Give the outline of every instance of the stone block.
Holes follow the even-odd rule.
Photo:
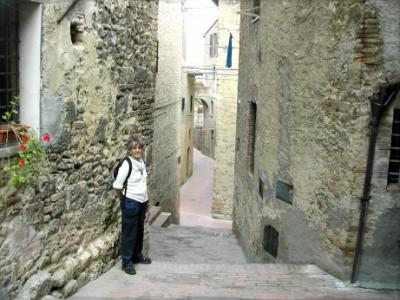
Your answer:
[[[17,294],[16,300],[38,300],[47,295],[50,291],[52,286],[51,277],[49,273],[45,271],[41,271],[30,278],[25,284],[21,291]]]
[[[90,262],[91,258],[91,254],[87,251],[84,251],[77,256],[80,265],[80,267],[82,270],[86,268]]]
[[[68,257],[65,261],[63,265],[63,269],[64,269],[69,279],[70,278],[74,278],[79,270],[80,270],[80,266],[79,262],[76,258],[70,257]]]
[[[70,280],[63,289],[62,294],[63,292],[64,297],[68,298],[70,296],[75,293],[78,289],[78,284],[76,280]]]
[[[64,286],[69,278],[67,273],[64,269],[60,269],[53,273],[52,277],[51,275],[52,287],[59,288]]]
[[[24,211],[24,221],[28,224],[36,224],[42,222],[44,214],[43,203],[36,203],[32,204],[25,206]]]

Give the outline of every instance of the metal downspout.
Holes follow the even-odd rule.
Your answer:
[[[366,218],[367,214],[370,195],[373,166],[375,149],[381,117],[388,106],[389,107],[391,103],[395,98],[400,86],[400,82],[396,83],[387,85],[379,89],[378,98],[377,100],[374,96],[370,101],[371,105],[371,109],[372,119],[370,123],[370,135],[366,171],[364,185],[361,201],[361,209],[358,228],[356,246],[351,277],[351,283],[353,283],[357,280],[358,270],[361,255],[363,235],[364,235]],[[378,102],[373,101],[378,100]]]

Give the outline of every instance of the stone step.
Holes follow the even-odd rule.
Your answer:
[[[170,221],[171,213],[169,212],[161,212],[157,217],[151,224],[152,226],[157,227],[168,227],[169,223],[170,225]]]
[[[151,225],[157,218],[161,213],[161,207],[157,206],[152,206],[149,210],[149,224]]]
[[[75,295],[71,299],[119,299],[193,299],[206,300],[229,299],[233,300],[244,299],[316,299],[389,300],[398,299],[395,292],[361,289],[338,280],[313,265],[267,264],[186,264],[153,260],[152,265],[136,265],[137,274],[133,276],[125,275],[120,268],[120,263],[97,280],[86,285]]]
[[[222,264],[226,263],[239,264],[243,264],[247,263],[244,255],[231,229],[222,229],[198,227],[186,227],[172,224],[166,228],[156,227],[152,225],[150,229],[150,257],[160,261],[184,263],[205,263]]]

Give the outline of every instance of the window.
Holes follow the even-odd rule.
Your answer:
[[[70,35],[72,44],[76,46],[82,47],[84,46],[83,42],[84,38],[84,27],[85,29],[84,19],[82,18],[76,18],[72,20],[70,24]]]
[[[14,97],[19,95],[19,66],[18,43],[19,45],[18,34],[18,22],[17,18],[18,14],[16,5],[0,3],[0,79],[0,114],[1,116],[10,109],[10,103],[14,98]],[[0,124],[4,122],[4,120],[0,120]]]
[[[11,102],[16,95],[20,97],[18,116],[18,121],[31,127],[34,131],[39,132],[40,128],[40,93],[41,83],[40,62],[41,54],[40,50],[41,44],[41,21],[42,9],[40,3],[26,2],[19,2],[18,5],[12,3],[15,1],[0,1],[0,115],[3,115],[5,111],[9,110]],[[46,127],[50,135],[54,133],[51,129],[55,126],[48,126]],[[0,123],[5,121],[0,119]]]
[[[253,10],[254,14],[258,15],[259,17],[260,13],[260,0],[253,0]]]
[[[155,72],[158,73],[159,69],[159,42],[157,39],[156,46],[156,63]]]
[[[218,55],[218,42],[217,33],[214,33],[210,35],[210,41],[209,56],[212,57],[217,57]]]
[[[388,177],[388,185],[395,184],[400,185],[400,108],[394,108],[393,119],[391,141],[390,156],[389,160]]]
[[[194,111],[193,110],[193,96],[190,96],[190,112]]]
[[[268,225],[264,227],[263,246],[264,250],[276,258],[278,255],[279,234],[279,233],[275,228],[270,225]]]
[[[248,168],[251,174],[253,174],[254,170],[254,154],[255,150],[256,130],[256,122],[257,108],[256,103],[252,102],[250,102],[249,116],[248,131],[248,151],[247,156]]]
[[[260,177],[259,180],[259,188],[258,190],[259,196],[261,199],[262,201],[264,197],[264,183],[262,179]]]
[[[257,22],[255,21],[259,20],[260,16],[260,0],[253,0],[253,4],[252,13],[253,16],[252,23]]]
[[[277,180],[276,183],[276,198],[281,200],[289,204],[292,204],[293,202],[293,186],[287,183],[280,180]]]
[[[184,111],[185,107],[185,98],[183,97],[181,101],[181,110]]]

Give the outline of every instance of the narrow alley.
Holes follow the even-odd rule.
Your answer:
[[[230,227],[229,221],[215,220],[210,217],[211,205],[211,190],[213,161],[196,150],[194,154],[194,174],[181,188],[182,205],[181,210],[182,225],[171,225],[165,228],[151,225],[150,254],[152,265],[136,265],[137,274],[131,277],[123,272],[119,263],[97,279],[83,287],[69,299],[74,300],[139,299],[145,300],[180,299],[213,300],[222,299],[308,299],[352,299],[356,300],[397,299],[397,294],[357,288],[342,282],[312,265],[268,264],[247,263],[245,258]]]
[[[0,193],[0,300],[190,299],[199,300],[277,299],[399,300],[400,294],[400,0],[304,0],[290,1],[268,0],[0,0]]]

